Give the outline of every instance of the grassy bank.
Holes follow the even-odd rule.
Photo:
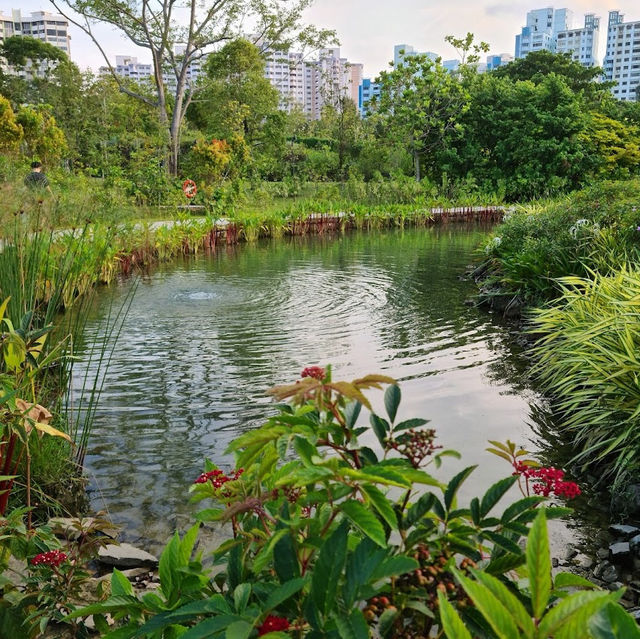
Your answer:
[[[533,374],[551,398],[559,436],[572,443],[574,464],[617,492],[636,480],[640,466],[639,410],[640,348],[640,179],[623,182],[606,182],[560,200],[523,208],[507,218],[484,249],[487,255],[483,268],[488,276],[482,283],[481,298],[492,304],[521,309],[534,342],[532,353],[535,359]]]

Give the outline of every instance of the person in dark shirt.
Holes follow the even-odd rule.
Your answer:
[[[42,171],[42,164],[37,161],[31,162],[31,174],[27,175],[24,181],[25,185],[30,189],[36,190],[45,189],[51,192],[48,179]]]

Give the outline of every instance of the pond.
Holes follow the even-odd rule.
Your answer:
[[[162,266],[140,281],[106,379],[87,458],[93,508],[107,509],[116,522],[125,525],[125,537],[157,548],[174,529],[186,527],[196,507],[188,503],[188,487],[199,474],[206,457],[228,467],[227,445],[238,433],[255,426],[272,410],[265,392],[272,385],[294,381],[306,365],[333,365],[334,379],[349,379],[379,371],[399,380],[403,395],[400,417],[428,417],[441,445],[461,451],[463,460],[447,460],[438,475],[444,479],[466,465],[480,464],[462,495],[464,501],[510,471],[508,465],[485,451],[488,439],[511,440],[530,446],[531,433],[527,421],[532,393],[521,384],[525,363],[505,325],[491,315],[464,303],[475,290],[474,283],[460,278],[489,231],[485,228],[453,225],[372,233],[352,233],[334,237],[299,237],[221,248],[214,254]],[[103,330],[111,295],[107,292],[98,300],[88,326],[89,333]],[[114,289],[116,305],[133,283],[129,281]],[[374,406],[382,407],[381,394],[374,394]]]

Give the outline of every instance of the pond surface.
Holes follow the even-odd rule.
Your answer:
[[[506,463],[486,452],[487,439],[510,439],[527,446],[531,438],[527,420],[531,395],[520,383],[524,364],[504,325],[486,312],[464,304],[475,289],[474,283],[459,279],[489,231],[483,228],[452,226],[327,237],[295,238],[219,249],[216,254],[162,266],[140,282],[107,375],[86,462],[92,482],[92,507],[107,508],[116,522],[125,525],[125,538],[145,541],[156,547],[176,528],[186,526],[197,507],[188,503],[188,487],[201,471],[205,456],[224,466],[232,463],[224,450],[236,434],[259,424],[272,409],[264,391],[273,385],[295,380],[306,365],[334,365],[334,379],[349,379],[379,371],[400,380],[403,398],[399,417],[428,417],[443,447],[459,449],[463,461],[448,460],[437,474],[444,479],[466,465],[480,463],[462,495],[465,500],[510,473]],[[89,321],[89,333],[103,330],[111,293],[104,293]],[[129,282],[115,289],[116,302],[125,296]],[[382,407],[381,395],[375,391],[374,406]]]

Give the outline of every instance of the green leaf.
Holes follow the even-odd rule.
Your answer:
[[[457,474],[450,480],[444,493],[444,502],[446,510],[450,510],[458,490],[462,484],[475,469],[478,465],[474,465],[466,468]]]
[[[226,631],[225,635],[225,639],[248,639],[252,633],[254,627],[246,621],[240,620],[241,621],[236,621],[229,625]]]
[[[531,511],[533,509],[539,504],[545,501],[545,498],[541,496],[531,496],[518,500],[506,508],[501,518],[501,522],[505,523],[510,521],[519,515],[527,511]]]
[[[374,571],[372,575],[372,580],[378,581],[377,580],[394,576],[401,575],[405,573],[411,572],[419,568],[419,563],[413,558],[401,555],[386,558]]]
[[[431,493],[424,493],[409,509],[405,517],[405,525],[407,529],[422,519],[425,514],[431,510],[436,499],[435,495]]]
[[[347,617],[337,612],[332,615],[334,621],[338,630],[339,635],[341,639],[369,639],[370,635],[367,623],[361,610],[356,607]]]
[[[418,418],[413,418],[401,422],[395,425],[392,432],[397,433],[406,430],[418,428],[427,424],[429,420]]]
[[[576,574],[563,572],[555,576],[554,583],[554,589],[577,588],[581,588],[594,589],[598,587],[595,584]]]
[[[281,539],[291,533],[286,529],[279,529],[269,539],[268,543],[261,548],[254,559],[253,566],[253,570],[257,573],[261,572],[269,562],[273,556],[274,550]]]
[[[335,603],[338,584],[346,561],[348,526],[347,522],[343,521],[333,533],[326,540],[320,549],[313,573],[311,587],[311,597],[320,612],[325,615]]]
[[[491,540],[494,544],[498,546],[504,550],[515,555],[521,554],[521,550],[517,543],[510,539],[504,535],[491,531],[483,531],[482,535]]]
[[[247,583],[242,583],[235,588],[233,593],[235,609],[238,614],[243,614],[246,608],[251,592],[251,584]]]
[[[523,565],[526,561],[525,553],[513,554],[509,553],[492,559],[485,569],[488,574],[497,575],[502,575]]]
[[[634,618],[630,615],[620,606],[611,602],[589,620],[589,629],[594,639],[640,639],[640,630]]]
[[[395,620],[399,614],[397,610],[390,609],[386,609],[379,618],[377,627],[379,635],[384,638],[388,637],[390,632],[393,630],[393,625]]]
[[[588,620],[600,609],[612,600],[612,594],[605,591],[582,591],[567,596],[548,612],[539,623],[539,636],[559,638],[563,636],[567,639],[586,635]]]
[[[391,423],[395,421],[397,412],[401,399],[401,392],[398,385],[391,385],[386,390],[384,394],[384,399],[385,407]]]
[[[223,615],[206,619],[198,624],[189,629],[186,633],[180,635],[180,639],[209,639],[225,629],[230,628],[232,624],[239,621],[237,616],[227,615]],[[246,621],[241,621],[241,623],[248,625]],[[249,632],[253,629],[250,625]]]
[[[265,610],[270,611],[286,601],[302,589],[306,582],[306,579],[302,578],[297,578],[283,584],[271,592],[264,605]]]
[[[492,592],[495,597],[510,611],[513,618],[520,628],[528,638],[533,638],[535,634],[535,627],[530,615],[520,601],[505,585],[505,584],[496,578],[479,570],[472,570],[474,577],[488,589]]]
[[[370,500],[376,510],[382,517],[393,531],[398,529],[398,524],[396,514],[391,503],[383,492],[374,485],[363,485],[362,490]]]
[[[485,619],[489,624],[499,639],[513,639],[519,636],[518,630],[511,613],[499,599],[494,595],[492,591],[483,584],[475,582],[463,576],[457,569],[454,574]]]
[[[369,537],[377,544],[382,547],[386,547],[386,537],[384,529],[382,525],[375,515],[362,504],[356,500],[351,499],[341,503],[339,508],[358,529],[364,534]]]
[[[111,576],[111,589],[112,595],[133,595],[133,586],[126,576],[115,567]]]
[[[388,466],[379,465],[377,466],[366,466],[361,472],[372,481],[379,480],[379,483],[384,483],[390,485],[394,485],[403,488],[411,488],[411,483],[403,474],[402,470],[396,470]]]
[[[374,414],[370,414],[370,423],[375,434],[381,446],[385,449],[386,441],[390,427],[387,421]]]
[[[283,538],[279,540],[275,546],[273,555],[274,559],[274,567],[280,583],[284,584],[300,576],[300,569],[297,557],[296,549],[291,534],[286,534]]]
[[[467,629],[457,613],[444,594],[438,590],[438,595],[440,615],[444,631],[448,639],[473,639],[471,634]]]
[[[362,404],[357,401],[353,401],[348,403],[344,411],[346,424],[348,428],[353,429],[361,412]]]
[[[494,484],[487,490],[482,499],[480,507],[481,517],[485,517],[498,502],[514,484],[518,478],[514,476],[510,476],[499,481]]]
[[[526,550],[527,566],[530,584],[532,611],[535,619],[541,619],[548,604],[551,591],[551,567],[545,510],[541,509],[533,523],[528,536]]]
[[[173,596],[176,592],[180,577],[178,570],[180,566],[179,561],[179,551],[180,541],[178,533],[176,531],[163,551],[160,557],[159,564],[159,574],[162,592],[168,601],[172,600]]]

